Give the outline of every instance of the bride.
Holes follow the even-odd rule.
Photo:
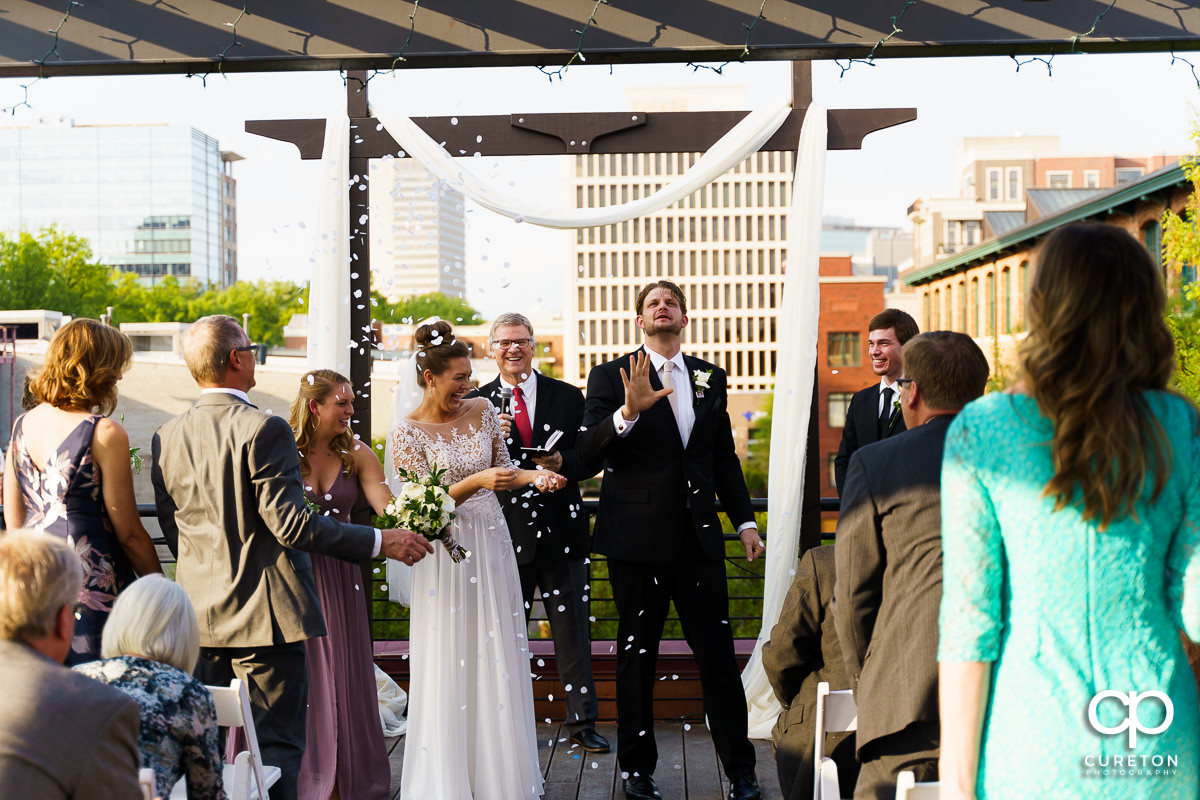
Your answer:
[[[413,411],[395,417],[388,437],[394,466],[425,475],[435,467],[446,468],[449,493],[457,505],[450,535],[472,555],[462,563],[454,563],[446,549],[435,544],[435,554],[413,568],[410,643],[410,710],[401,779],[401,797],[410,800],[511,800],[540,797],[543,783],[538,760],[525,619],[514,552],[495,491],[527,486],[550,492],[565,485],[565,478],[552,472],[513,469],[496,416],[486,398],[469,399],[471,367],[467,346],[455,340],[450,324],[440,321],[417,328],[417,351],[408,367],[420,388],[412,396],[407,377],[398,391],[398,410],[407,411],[420,398]]]

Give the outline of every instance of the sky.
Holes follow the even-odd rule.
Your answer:
[[[814,102],[830,108],[916,107],[917,121],[868,135],[861,150],[829,153],[823,213],[861,224],[906,227],[905,208],[920,194],[953,194],[957,142],[966,136],[1059,135],[1064,153],[1194,153],[1190,136],[1200,92],[1190,65],[1167,54],[1101,55],[1078,54],[1018,65],[1010,58],[898,59],[853,64],[846,70],[832,62],[814,62]],[[246,119],[320,118],[345,111],[345,88],[338,72],[292,72],[221,77],[139,76],[0,80],[0,126],[29,126],[41,119],[72,118],[76,124],[183,124],[197,127],[246,159],[233,166],[238,185],[239,278],[307,281],[317,233],[319,161],[301,161],[293,146],[244,133]],[[625,110],[627,86],[745,87],[746,109],[756,109],[788,95],[791,71],[787,62],[726,64],[720,72],[680,65],[573,66],[555,81],[534,68],[414,70],[380,74],[370,82],[371,101],[417,116]],[[503,311],[548,312],[561,308],[571,274],[567,234],[517,223],[468,203],[467,301],[490,317]],[[496,181],[509,194],[530,198],[567,197],[564,189],[568,157],[478,158],[471,169]]]

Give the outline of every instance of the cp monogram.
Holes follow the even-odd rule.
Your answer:
[[[1157,690],[1124,693],[1116,690],[1105,690],[1093,697],[1088,708],[1088,716],[1091,726],[1098,732],[1108,735],[1115,735],[1128,729],[1129,749],[1136,747],[1136,737],[1138,732],[1149,734],[1159,734],[1166,730],[1172,722],[1174,713],[1173,703],[1165,693]],[[1098,719],[1097,712],[1099,703],[1107,698],[1113,698],[1127,707],[1127,716],[1120,724],[1114,727],[1102,726]],[[1165,718],[1161,725],[1153,728],[1148,728],[1142,725],[1138,716],[1139,703],[1145,698],[1153,698],[1159,700],[1165,708]]]

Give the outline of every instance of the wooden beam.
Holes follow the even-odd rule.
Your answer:
[[[498,156],[591,153],[670,152],[704,152],[747,115],[744,111],[713,112],[522,114],[465,117],[460,116],[416,117],[413,122],[454,156]],[[916,108],[889,109],[829,109],[827,147],[832,150],[860,149],[865,135],[917,119]],[[320,159],[324,140],[323,120],[284,119],[246,121],[245,131],[296,145],[302,159]],[[386,130],[380,130],[377,118],[353,117],[352,157],[405,157],[400,147]],[[795,150],[805,111],[795,110],[761,150]]]
[[[96,3],[9,0],[0,16],[0,77],[316,70],[375,70],[493,66],[541,66],[556,69],[572,61],[578,47],[590,64],[703,62],[997,55],[1041,55],[1072,52],[1132,52],[1200,49],[1200,10],[1197,3],[1124,0],[1110,8],[1110,0],[1059,0],[1055,2],[983,2],[972,0],[906,3],[902,0],[771,0],[764,6],[756,0],[506,0],[447,0],[419,5],[415,0],[361,0],[339,3],[316,0],[238,3],[234,0],[108,0]]]

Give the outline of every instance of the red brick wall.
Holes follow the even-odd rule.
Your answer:
[[[834,393],[853,393],[878,381],[871,368],[867,353],[867,327],[871,318],[884,308],[883,294],[884,282],[879,280],[846,282],[822,280],[818,347],[817,351],[819,448],[822,497],[832,497],[837,495],[832,483],[828,464],[840,445],[842,428],[829,426],[829,394]],[[829,366],[829,332],[858,332],[860,336],[860,365],[856,367]],[[821,258],[821,272],[823,276],[848,274],[850,258],[844,258],[846,273],[841,273],[843,259],[826,259]]]

